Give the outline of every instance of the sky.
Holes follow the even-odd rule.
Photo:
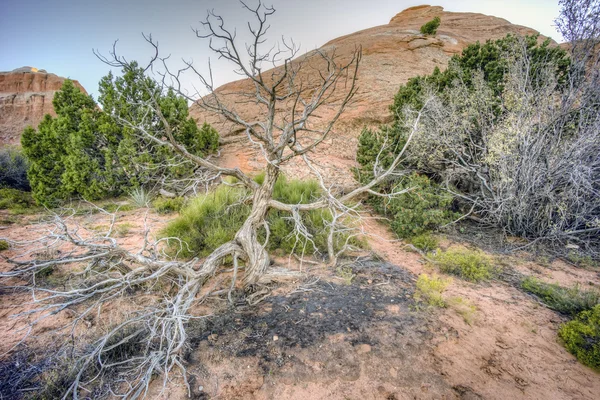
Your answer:
[[[210,57],[216,86],[239,78],[226,63],[218,61],[208,48],[206,41],[196,38],[191,28],[198,28],[210,9],[223,16],[227,26],[238,28],[242,41],[249,13],[235,0],[0,0],[0,71],[7,71],[24,66],[31,66],[80,81],[87,91],[96,97],[100,78],[106,75],[111,68],[99,60],[93,53],[94,48],[105,55],[111,50],[114,41],[118,40],[118,52],[131,60],[148,61],[153,51],[143,40],[142,33],[150,34],[158,41],[163,57],[170,54],[175,66],[183,58],[194,61],[205,73]],[[310,51],[337,37],[375,26],[387,24],[394,15],[409,7],[424,4],[422,0],[268,0],[263,2],[274,6],[277,11],[270,19],[272,34],[292,39],[301,45],[302,52]],[[553,22],[559,11],[558,0],[439,0],[430,4],[443,6],[446,11],[477,12],[504,18],[513,23],[528,26],[560,42]],[[256,4],[258,0],[248,0],[248,4]]]

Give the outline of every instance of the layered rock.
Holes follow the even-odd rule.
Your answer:
[[[0,72],[0,146],[19,144],[22,131],[25,127],[30,126],[36,127],[46,114],[55,115],[52,102],[55,93],[61,88],[65,78],[30,67],[22,67],[9,72]],[[74,81],[76,86],[85,92],[84,88],[76,81]]]
[[[335,39],[325,44],[320,50],[327,52],[335,50],[337,55],[347,59],[358,47],[362,47],[362,59],[360,66],[358,83],[359,89],[351,104],[337,123],[334,131],[313,156],[329,180],[345,184],[352,183],[352,175],[347,172],[354,163],[358,135],[364,126],[373,126],[391,121],[389,107],[399,86],[412,77],[431,73],[436,66],[443,70],[452,56],[461,52],[464,47],[475,42],[501,38],[509,34],[530,35],[538,32],[529,28],[513,24],[503,19],[482,14],[446,12],[442,7],[419,6],[404,10],[392,18],[389,24],[368,29]],[[245,139],[225,146],[221,162],[229,167],[237,166],[247,171],[256,170],[264,166],[264,159],[258,149],[248,145]],[[254,89],[248,79],[222,85],[216,92],[241,115],[248,120],[260,120],[261,109],[237,93]],[[210,114],[195,105],[191,109],[191,115],[200,123],[206,121],[214,124],[226,140],[240,135],[239,127],[224,122],[218,115]],[[434,36],[421,35],[419,27],[437,16],[441,18],[441,24]],[[283,167],[290,174],[301,177],[308,174],[306,166],[292,163]],[[316,125],[332,116],[336,107],[326,107],[320,110]],[[289,111],[288,105],[282,105],[281,112]],[[315,74],[310,69],[306,69],[304,74]]]

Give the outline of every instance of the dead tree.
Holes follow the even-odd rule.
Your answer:
[[[300,212],[332,207],[347,213],[346,203],[364,193],[374,193],[374,188],[397,168],[398,162],[393,163],[387,170],[379,172],[373,181],[339,198],[327,187],[310,161],[310,156],[329,136],[339,118],[350,103],[357,90],[357,80],[361,55],[360,48],[346,58],[336,54],[335,50],[329,53],[317,50],[296,59],[299,49],[294,43],[283,40],[274,47],[266,48],[267,20],[276,11],[259,3],[254,9],[242,2],[243,7],[252,14],[255,24],[248,23],[251,39],[250,44],[238,44],[235,32],[227,28],[223,19],[212,12],[202,24],[204,29],[194,31],[198,38],[209,40],[210,49],[220,57],[230,62],[238,74],[250,81],[251,90],[235,93],[244,99],[241,104],[229,104],[221,93],[215,90],[210,74],[206,77],[190,62],[185,62],[185,67],[176,71],[170,69],[166,59],[158,57],[158,46],[150,36],[145,38],[154,48],[157,54],[146,68],[150,70],[157,61],[162,69],[162,87],[175,91],[209,112],[217,114],[243,130],[249,145],[259,145],[264,159],[264,181],[260,185],[238,168],[224,168],[206,159],[189,153],[176,139],[173,131],[156,100],[144,104],[148,118],[158,117],[165,128],[159,133],[147,131],[148,124],[134,124],[122,118],[122,123],[138,131],[160,145],[168,146],[195,164],[218,175],[236,177],[252,194],[252,208],[250,214],[231,242],[224,244],[214,252],[206,266],[212,268],[228,255],[245,263],[244,283],[248,284],[257,282],[269,267],[270,259],[264,243],[258,242],[259,229],[269,229],[265,219],[270,208],[285,211],[295,216]],[[325,192],[324,198],[309,204],[283,204],[273,199],[273,189],[284,164],[298,156],[319,179]],[[201,96],[198,90],[193,96],[181,86],[181,78],[185,73],[193,73],[210,94]],[[261,120],[247,120],[235,108],[244,107],[248,103],[260,108]],[[318,111],[333,104],[336,109],[331,118],[317,127],[314,121]],[[125,58],[119,56],[114,48],[110,58],[102,58],[107,64],[127,70],[129,65]],[[294,218],[297,224],[301,224],[300,218]],[[265,67],[272,67],[270,71],[264,72]]]
[[[99,338],[75,363],[75,378],[65,395],[77,399],[79,394],[114,368],[118,368],[121,393],[126,398],[143,398],[154,375],[162,374],[165,389],[173,369],[178,369],[185,381],[186,369],[182,359],[187,340],[186,327],[192,318],[189,308],[200,300],[201,289],[222,270],[224,260],[233,259],[232,289],[241,269],[245,285],[255,284],[281,274],[280,270],[272,267],[266,244],[259,241],[259,232],[263,229],[269,239],[268,211],[274,209],[290,213],[298,235],[307,235],[299,213],[320,209],[329,209],[334,217],[329,226],[329,255],[332,262],[340,255],[333,247],[333,234],[343,228],[341,223],[348,215],[356,215],[356,199],[365,194],[393,196],[403,193],[378,194],[377,186],[395,174],[419,125],[421,112],[407,112],[405,121],[410,133],[404,147],[386,169],[376,162],[373,180],[342,195],[336,194],[312,164],[310,157],[331,134],[336,123],[356,93],[361,51],[342,57],[335,53],[317,50],[297,58],[299,49],[294,43],[283,40],[274,47],[267,47],[268,19],[276,10],[260,4],[254,9],[242,3],[255,20],[247,25],[252,38],[248,45],[238,43],[235,32],[227,28],[222,18],[211,12],[195,36],[209,41],[210,48],[221,58],[229,61],[240,75],[249,80],[251,89],[238,95],[261,110],[261,120],[247,120],[235,109],[245,104],[229,104],[213,86],[212,79],[201,74],[190,61],[178,71],[169,69],[168,58],[160,58],[158,46],[150,36],[144,38],[156,51],[147,69],[163,70],[159,84],[163,90],[174,90],[208,111],[216,113],[242,129],[248,143],[259,146],[264,160],[264,181],[260,184],[238,168],[225,168],[208,159],[193,155],[175,139],[176,135],[160,107],[156,96],[139,106],[148,120],[135,123],[120,117],[119,122],[162,146],[167,146],[214,177],[227,176],[236,178],[252,195],[250,214],[231,241],[222,245],[206,258],[183,261],[167,258],[160,250],[160,242],[145,241],[143,247],[136,252],[121,247],[110,235],[114,221],[106,235],[83,234],[72,216],[65,218],[57,216],[41,240],[34,242],[41,248],[64,247],[59,257],[44,260],[32,258],[28,248],[35,244],[11,242],[14,247],[22,247],[26,250],[13,262],[16,266],[11,272],[0,274],[3,279],[30,279],[49,265],[72,265],[81,271],[65,290],[51,290],[35,285],[19,285],[19,289],[31,291],[35,308],[32,312],[43,318],[69,308],[76,308],[79,313],[71,329],[87,315],[99,309],[107,302],[126,294],[128,290],[164,280],[175,288],[154,303],[134,312],[122,323]],[[282,166],[294,158],[300,158],[317,178],[323,190],[323,197],[307,204],[286,204],[273,199],[274,185],[281,173]],[[114,348],[132,341],[144,343],[140,355],[112,363],[107,357]],[[209,93],[202,96],[189,94],[182,86],[181,77],[186,73],[193,73]],[[130,64],[112,48],[111,57],[101,59],[112,66],[128,69]],[[317,112],[326,107],[334,110],[328,121],[316,125]],[[150,121],[161,121],[162,130],[149,132]]]

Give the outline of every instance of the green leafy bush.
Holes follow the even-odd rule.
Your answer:
[[[428,274],[420,274],[417,280],[416,289],[414,296],[415,300],[424,302],[431,306],[440,307],[445,307],[446,303],[443,298],[442,294],[451,283],[452,279],[444,279],[434,275],[430,277]]]
[[[439,243],[438,239],[429,232],[427,232],[410,238],[409,242],[413,245],[420,250],[424,252],[428,252],[434,250],[438,247]]]
[[[442,272],[458,276],[468,281],[477,282],[488,280],[492,278],[496,272],[490,256],[487,255],[481,251],[470,250],[462,248],[452,248],[448,250],[431,256],[432,260]]]
[[[28,161],[20,149],[14,148],[5,148],[0,150],[0,188],[11,188],[26,191],[30,191],[30,186],[27,177]]]
[[[562,340],[566,349],[574,355],[582,363],[596,370],[600,371],[600,303],[592,309],[579,313],[574,320],[568,322],[560,327],[559,336]]]
[[[206,256],[220,245],[232,240],[250,212],[251,207],[248,201],[252,198],[249,193],[244,189],[221,185],[211,192],[192,199],[181,211],[179,216],[168,224],[161,236],[169,238],[179,238],[167,240],[172,252],[184,257],[199,256]],[[312,242],[295,236],[293,223],[289,218],[291,214],[276,210],[271,210],[267,217],[270,233],[268,246],[269,250],[287,254],[293,252],[300,254],[324,253],[326,251],[327,235],[326,222],[331,220],[331,216],[327,210],[317,210],[301,213],[303,221],[312,238]],[[309,203],[321,195],[318,183],[314,181],[288,180],[283,176],[278,179],[274,189],[274,199],[290,204]],[[335,248],[341,248],[346,237],[340,234],[335,237]],[[260,175],[254,179],[260,184],[264,177]],[[260,240],[264,240],[263,231]]]
[[[152,203],[153,208],[160,214],[166,214],[175,212],[179,212],[182,208],[186,200],[182,197],[168,198],[160,197],[155,199]]]
[[[545,283],[533,277],[527,277],[520,283],[523,290],[536,296],[548,307],[556,311],[573,316],[583,311],[588,310],[600,303],[600,292],[593,290],[581,290],[578,285],[571,288],[567,288],[554,284]]]
[[[421,26],[420,31],[422,34],[427,35],[435,35],[436,32],[439,26],[440,26],[441,20],[440,18],[436,16],[432,20]]]
[[[0,240],[0,251],[4,251],[9,249],[10,247],[9,243],[5,240]]]
[[[452,195],[443,190],[426,176],[414,173],[400,180],[391,190],[396,192],[406,189],[412,189],[407,192],[389,200],[383,200],[378,197],[371,198],[371,203],[378,212],[392,216],[391,227],[398,236],[405,238],[421,234],[427,231],[434,230],[440,226],[452,222],[458,215],[450,209],[453,199]]]

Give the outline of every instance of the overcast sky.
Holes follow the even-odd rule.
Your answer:
[[[142,39],[141,32],[150,33],[159,42],[163,55],[171,54],[173,59],[193,59],[198,65],[206,65],[208,57],[215,58],[207,49],[207,43],[195,37],[190,28],[200,26],[199,21],[205,19],[207,9],[213,9],[224,17],[228,26],[245,29],[248,15],[236,0],[0,0],[0,72],[24,66],[32,66],[63,76],[79,80],[89,93],[97,95],[98,80],[110,70],[93,55],[92,48],[108,54],[114,40],[119,39],[119,51],[129,59],[148,60],[151,51]],[[265,3],[274,5],[278,12],[271,18],[272,33],[293,38],[306,51],[319,47],[326,42],[342,35],[379,25],[387,24],[394,15],[406,8],[424,3],[422,1],[400,0],[272,0]],[[513,23],[528,26],[560,42],[553,21],[559,10],[557,0],[440,0],[431,5],[441,5],[448,11],[477,12],[504,18]],[[238,78],[227,66],[217,62],[214,73],[216,84],[222,84]],[[256,4],[256,0],[248,0],[248,4]]]

